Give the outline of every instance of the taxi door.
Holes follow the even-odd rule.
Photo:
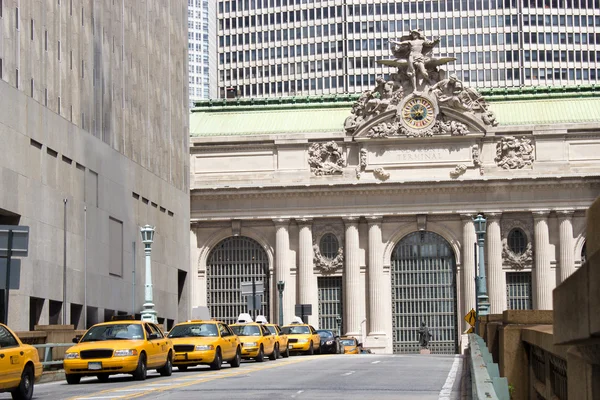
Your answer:
[[[147,341],[145,347],[147,354],[147,369],[155,368],[159,364],[158,359],[159,355],[160,347],[157,342],[156,336],[158,333],[154,327],[149,323],[145,323],[144,326]]]
[[[149,340],[152,344],[154,355],[154,367],[162,367],[166,362],[169,348],[168,344],[168,340],[163,334],[161,330],[154,324],[148,323],[153,335],[153,339]]]
[[[262,325],[260,326],[266,345],[264,346],[264,350],[265,354],[271,354],[274,350],[276,338],[275,335],[272,335],[268,328]]]
[[[222,339],[222,359],[228,360],[234,358],[237,347],[235,337],[223,324],[219,323],[218,326],[219,333]]]
[[[4,326],[0,326],[0,389],[6,389],[18,386],[21,376],[23,365],[23,359],[24,351],[21,349],[17,340]]]

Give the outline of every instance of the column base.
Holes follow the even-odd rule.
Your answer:
[[[154,304],[152,303],[146,303],[142,306],[145,308],[141,311],[141,320],[147,322],[158,323],[156,310],[154,308]]]
[[[427,355],[431,354],[431,350],[430,349],[426,349],[422,348],[421,350],[420,348],[420,354],[423,355]]]
[[[385,333],[381,332],[371,332],[367,336],[362,346],[366,349],[370,349],[371,353],[378,354],[392,354],[392,350],[391,348],[389,339]]]

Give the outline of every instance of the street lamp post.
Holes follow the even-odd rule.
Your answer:
[[[341,336],[341,331],[342,319],[339,315],[337,316],[336,317],[336,321],[338,329],[338,335]]]
[[[490,305],[487,290],[485,267],[485,258],[484,251],[486,228],[486,220],[481,213],[473,220],[475,227],[479,249],[479,267],[476,273],[477,310],[476,326],[475,329],[477,334],[480,334],[479,329],[479,317],[489,314]]]
[[[141,228],[142,241],[144,245],[145,259],[145,268],[146,272],[145,283],[145,301],[143,305],[144,308],[141,314],[141,320],[150,322],[157,323],[156,310],[154,309],[153,298],[153,291],[151,267],[151,247],[155,230],[154,226],[146,225]]]
[[[279,325],[282,326],[283,324],[283,293],[285,285],[285,281],[278,281],[277,284],[277,288],[279,295]]]

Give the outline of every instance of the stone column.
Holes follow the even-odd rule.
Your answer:
[[[368,241],[369,245],[368,252],[368,284],[369,306],[369,314],[367,318],[369,329],[369,336],[376,335],[385,335],[385,313],[386,307],[384,303],[383,264],[382,248],[381,218],[368,218],[369,228],[369,234]]]
[[[360,275],[359,242],[358,217],[344,218],[345,228],[345,269],[344,277],[345,283],[344,308],[344,316],[343,325],[347,335],[352,335],[357,336],[360,331],[361,316],[360,307]]]
[[[505,274],[502,268],[502,244],[500,224],[500,213],[486,213],[487,223],[486,245],[487,259],[487,280],[490,305],[490,314],[501,314],[507,308],[506,291],[506,281]]]
[[[279,310],[283,306],[284,316],[284,323],[289,322],[293,318],[294,298],[287,293],[294,292],[289,290],[290,283],[288,278],[290,274],[289,259],[289,219],[274,219],[276,230],[275,265],[274,290],[270,290],[273,294],[273,301],[276,306],[273,309],[273,314],[278,320]],[[279,304],[279,295],[276,288],[276,282],[280,280],[286,282],[286,288],[283,293],[283,304]]]
[[[557,286],[569,277],[575,270],[575,265],[574,254],[572,218],[573,214],[573,210],[562,210],[557,212],[559,219],[559,239],[560,243],[559,258],[559,267],[556,272],[556,284]]]
[[[313,270],[314,268],[312,234],[312,219],[302,219],[297,221],[299,228],[299,246],[298,269],[298,304],[312,304],[312,314],[309,318],[309,323],[316,326],[316,322],[318,319],[318,298],[315,303],[314,294],[316,291],[316,281]]]
[[[476,309],[476,293],[475,278],[476,262],[474,245],[475,246],[477,239],[473,219],[474,214],[461,214],[461,216],[463,227],[463,249],[462,272],[463,315],[465,315],[472,309]]]
[[[534,242],[535,246],[534,251],[533,290],[533,308],[537,310],[552,310],[552,288],[550,280],[551,270],[550,264],[549,247],[548,210],[539,211],[533,212],[534,222]]]

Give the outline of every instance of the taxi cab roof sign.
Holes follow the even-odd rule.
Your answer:
[[[267,318],[263,315],[258,315],[255,321],[258,323],[267,324],[268,322]]]
[[[242,313],[238,316],[237,321],[237,323],[249,323],[253,322],[253,320],[249,313]]]

